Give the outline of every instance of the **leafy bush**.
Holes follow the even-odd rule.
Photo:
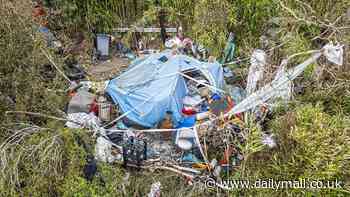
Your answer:
[[[315,180],[337,180],[343,182],[343,189],[338,189],[306,190],[305,189],[271,190],[260,190],[250,191],[247,193],[252,193],[259,192],[260,195],[265,192],[276,195],[295,195],[299,194],[318,195],[345,195],[349,192],[350,184],[349,176],[350,174],[350,164],[348,161],[350,153],[349,144],[350,135],[349,131],[350,121],[346,116],[331,116],[324,112],[320,106],[305,105],[297,107],[294,113],[288,113],[277,118],[273,122],[272,128],[278,140],[279,147],[275,150],[269,151],[263,150],[255,152],[253,156],[248,158],[247,165],[243,174],[250,180],[255,179],[294,180],[306,179]]]
[[[1,34],[0,45],[1,50],[0,59],[0,97],[1,103],[5,104],[0,107],[0,113],[2,114],[7,110],[29,111],[34,112],[41,111],[39,112],[50,114],[56,113],[56,109],[61,109],[63,101],[62,97],[56,96],[60,94],[58,90],[63,90],[66,84],[61,80],[59,75],[50,80],[47,79],[48,72],[56,72],[54,68],[49,66],[49,62],[42,52],[42,48],[46,50],[42,41],[41,35],[37,34],[36,25],[32,23],[31,12],[31,5],[29,1],[24,1],[8,2],[0,4],[1,17],[0,22],[0,30]],[[6,117],[1,115],[0,120],[2,120]],[[31,119],[39,121],[43,119]]]

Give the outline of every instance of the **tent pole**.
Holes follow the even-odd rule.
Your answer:
[[[154,94],[154,95],[148,98],[143,102],[138,105],[130,110],[126,112],[112,121],[108,123],[107,124],[102,126],[104,128],[111,125],[112,124],[123,118],[132,112],[136,109],[143,105],[153,98],[157,95],[159,94]]]
[[[180,72],[178,73],[184,77],[196,82],[197,83],[207,87],[211,89],[213,89],[220,92],[225,93],[226,93],[225,91],[215,87],[201,82],[187,75]]]

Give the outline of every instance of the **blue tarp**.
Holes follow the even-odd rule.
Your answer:
[[[172,55],[170,49],[159,53],[150,55],[142,59],[137,59],[131,63],[128,70],[116,78],[110,81],[106,89],[107,93],[112,97],[113,101],[119,105],[124,114],[128,112],[127,118],[142,126],[149,127],[154,127],[165,115],[166,111],[173,111],[173,118],[175,122],[180,122],[182,118],[181,112],[182,106],[182,100],[186,95],[188,91],[184,78],[179,73],[187,70],[194,69],[200,70],[208,79],[212,85],[218,88],[223,88],[224,82],[223,73],[221,65],[217,62],[213,63],[201,62],[191,57],[183,55]]]

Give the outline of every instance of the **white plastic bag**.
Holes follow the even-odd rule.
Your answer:
[[[266,64],[266,53],[262,50],[258,49],[253,52],[253,53],[250,60],[251,66],[250,65],[247,81],[247,85],[246,90],[248,95],[249,95],[255,91],[257,87],[257,82],[261,79],[263,78],[264,68],[264,67]]]
[[[323,47],[324,51],[323,53],[329,61],[340,66],[343,65],[343,45],[338,44],[336,45],[331,44],[333,43],[329,43]]]
[[[107,162],[109,163],[113,162],[116,158],[111,154],[112,148],[112,146],[110,142],[103,137],[98,137],[97,140],[95,147],[95,159],[103,162]]]
[[[88,113],[81,113],[74,113],[68,114],[68,120],[70,120],[71,121],[67,121],[65,125],[70,128],[87,128],[95,130],[99,129],[100,121],[93,113],[86,114]]]

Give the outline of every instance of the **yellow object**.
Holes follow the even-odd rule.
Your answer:
[[[203,169],[209,169],[209,165],[205,163],[196,163],[191,166],[194,168],[201,169],[205,170]]]

